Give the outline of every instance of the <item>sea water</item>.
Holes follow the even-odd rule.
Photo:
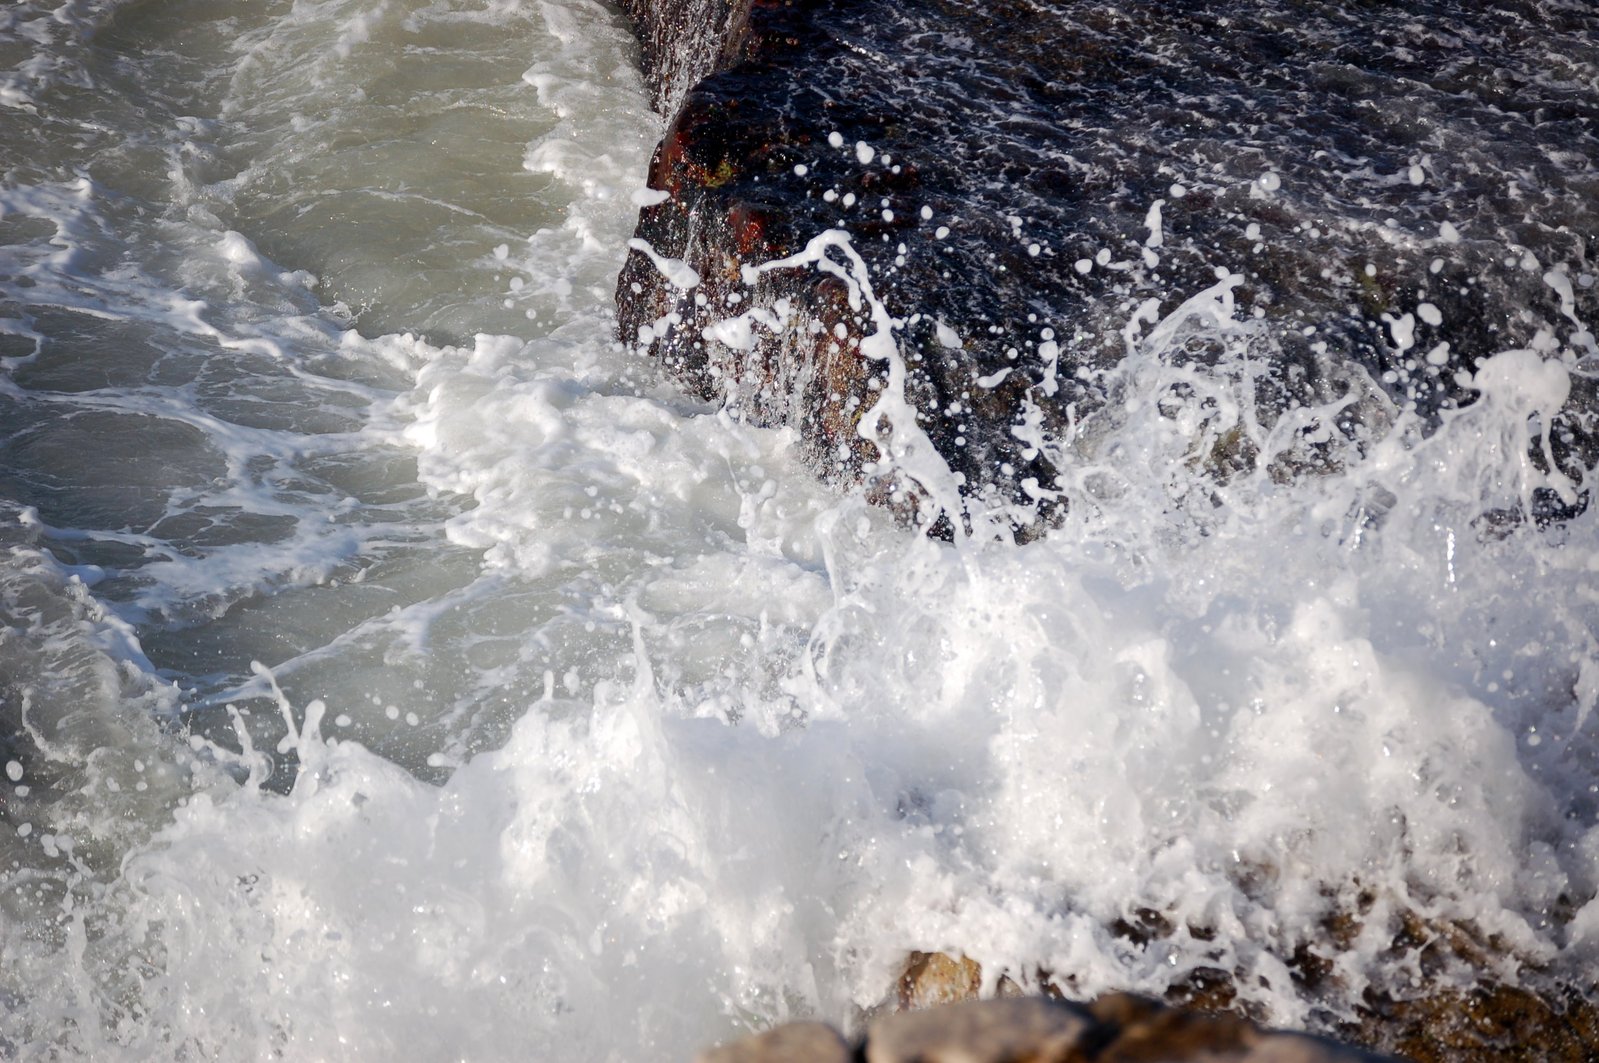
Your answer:
[[[885,999],[909,950],[958,950],[1029,988],[1047,970],[1081,996],[1116,987],[1159,993],[1202,968],[1230,971],[1243,1001],[1277,1023],[1323,1025],[1348,1015],[1366,987],[1397,993],[1475,974],[1427,970],[1391,933],[1404,912],[1494,941],[1493,975],[1512,982],[1534,969],[1590,984],[1599,970],[1599,519],[1591,509],[1544,529],[1522,519],[1539,491],[1574,501],[1578,487],[1529,457],[1596,355],[1570,292],[1595,283],[1583,263],[1550,264],[1540,341],[1475,366],[1476,403],[1424,424],[1354,373],[1340,399],[1280,415],[1254,406],[1271,327],[1237,308],[1226,262],[1211,289],[1164,293],[1119,322],[1128,358],[1098,382],[1114,401],[1053,450],[1069,505],[1062,526],[1025,547],[983,531],[949,544],[918,535],[854,495],[824,491],[800,463],[796,436],[687,399],[612,340],[612,292],[657,136],[624,20],[592,0],[19,0],[0,18],[0,1054],[21,1059],[660,1059],[800,1014],[853,1023]],[[886,462],[955,507],[960,504],[892,393],[871,420]],[[873,300],[839,232],[777,268],[837,271]],[[1338,988],[1311,994],[1285,962],[1301,947],[1326,955]],[[1244,437],[1257,459],[1224,476],[1203,457]],[[894,367],[893,322],[876,303],[870,356]],[[1153,939],[1124,931],[1150,911],[1174,929]],[[1366,930],[1334,943],[1328,921],[1353,911]],[[1222,353],[1204,364],[1176,355],[1194,342]]]

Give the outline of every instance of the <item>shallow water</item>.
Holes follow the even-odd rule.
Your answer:
[[[794,437],[685,400],[611,340],[611,292],[657,133],[620,16],[590,2],[363,0],[15,4],[0,16],[0,542],[0,612],[0,1050],[22,1058],[674,1058],[740,1028],[808,1012],[847,1022],[883,997],[906,950],[957,948],[1024,981],[1038,968],[1075,973],[1075,989],[1165,989],[1201,966],[1236,970],[1242,995],[1283,1024],[1324,1023],[1348,1011],[1366,984],[1406,989],[1421,971],[1380,929],[1402,909],[1498,935],[1512,961],[1592,983],[1598,961],[1599,518],[1590,511],[1548,530],[1485,517],[1571,488],[1525,460],[1573,380],[1594,370],[1577,321],[1478,367],[1479,401],[1428,432],[1371,388],[1262,426],[1252,374],[1269,328],[1232,305],[1230,285],[1176,293],[1127,327],[1128,359],[1100,383],[1121,400],[1072,441],[1066,524],[1036,544],[924,541],[859,499],[826,493],[800,465]],[[1312,998],[1283,962],[1335,911],[1365,905],[1373,931],[1332,959],[1346,989]],[[1242,430],[1262,459],[1221,483],[1193,458]],[[1143,908],[1163,912],[1178,932],[1142,946],[1111,929]],[[1329,428],[1347,401],[1385,411],[1354,438]],[[898,459],[937,487],[938,469],[900,432]],[[1211,366],[1171,356],[1192,341],[1223,352]],[[1283,477],[1310,452],[1325,475]],[[1539,313],[1562,322],[1557,284]]]

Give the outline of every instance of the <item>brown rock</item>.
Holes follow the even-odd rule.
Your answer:
[[[1065,1058],[1100,1063],[1162,1063],[1169,1060],[1191,1060],[1236,1061],[1240,1063],[1359,1063],[1379,1058],[1353,1047],[1302,1034],[1265,1030],[1235,1015],[1214,1016],[1186,1009],[1166,1007],[1154,1001],[1127,994],[1110,994],[1089,1004],[1089,1011],[1099,1023],[1097,1043],[1079,1055]]]
[[[907,959],[896,985],[895,1002],[898,1010],[911,1010],[979,999],[982,987],[982,967],[977,961],[965,956],[955,958],[944,953],[913,951]],[[1001,974],[995,989],[996,996],[1008,998],[1028,995],[1009,975]],[[1060,997],[1059,993],[1046,991],[1046,995]]]
[[[1439,988],[1402,999],[1369,993],[1356,1021],[1340,1024],[1332,1032],[1349,1043],[1421,1063],[1496,1063],[1500,1061],[1599,1062],[1599,1002],[1574,987],[1556,984],[1535,989],[1489,981],[1466,989]],[[1228,974],[1218,968],[1202,968],[1170,988],[1166,1005],[1140,997],[1113,993],[1087,1005],[1097,1027],[1094,1055],[1061,1057],[1115,1063],[1194,1058],[1264,1061],[1368,1059],[1359,1051],[1303,1035],[1266,1032],[1236,1013],[1242,1006]],[[900,1008],[917,1008],[976,999],[983,979],[981,964],[966,957],[914,951],[909,958],[895,988]],[[1044,971],[1037,975],[1046,992],[1059,992],[1056,976]],[[1172,931],[1149,919],[1150,927],[1140,932],[1148,940]],[[1467,940],[1467,932],[1457,927],[1443,935]],[[1208,1053],[1200,1056],[1168,1054],[1177,1050]],[[1402,919],[1401,934],[1415,928]]]
[[[897,983],[897,1002],[900,1010],[913,1010],[976,999],[981,988],[982,966],[968,957],[954,958],[943,953],[912,952]]]
[[[1590,1063],[1599,1059],[1599,1010],[1592,1001],[1571,990],[1540,995],[1524,988],[1491,983],[1464,990],[1447,990],[1400,1001],[1386,999],[1373,1002],[1370,1013],[1352,1036],[1420,1063],[1459,1063],[1463,1061]]]
[[[878,1020],[868,1031],[865,1053],[866,1063],[1045,1063],[1079,1058],[1079,1046],[1089,1042],[1096,1021],[1080,1006],[1043,998],[1014,998],[1001,1000],[973,1001],[922,1011],[898,1013]]]
[[[708,1050],[697,1057],[697,1063],[852,1063],[855,1057],[851,1047],[834,1028],[820,1022],[797,1022],[778,1027],[760,1034]]]

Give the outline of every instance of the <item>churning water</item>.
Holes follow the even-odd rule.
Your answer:
[[[1035,544],[924,540],[857,498],[829,494],[799,465],[794,437],[685,400],[611,341],[611,292],[656,136],[624,22],[590,0],[20,0],[0,14],[0,915],[0,1055],[30,1059],[677,1059],[734,1030],[808,1012],[844,1020],[881,1000],[908,949],[959,949],[1025,983],[1040,969],[1071,974],[1075,990],[1165,989],[1201,967],[1233,971],[1242,996],[1280,1023],[1316,1024],[1346,1013],[1368,984],[1403,992],[1423,971],[1388,932],[1401,912],[1467,927],[1500,950],[1499,978],[1530,967],[1591,983],[1599,967],[1599,514],[1540,529],[1505,517],[1574,486],[1527,457],[1596,353],[1570,292],[1594,284],[1584,263],[1550,264],[1537,349],[1505,351],[1475,368],[1480,401],[1427,427],[1355,379],[1339,401],[1268,419],[1253,406],[1265,325],[1234,307],[1231,282],[1169,296],[1124,323],[1129,358],[1101,383],[1118,400],[1069,442],[1066,523]],[[1312,997],[1283,960],[1303,946],[1328,952],[1340,989]],[[1142,945],[1111,928],[1144,909],[1178,929]],[[1228,477],[1195,458],[1246,439],[1257,459]],[[1339,951],[1325,940],[1329,916],[1360,910],[1369,929]],[[896,444],[938,486],[906,420]],[[1209,365],[1170,356],[1192,342],[1223,352]],[[1331,427],[1358,406],[1362,431]]]

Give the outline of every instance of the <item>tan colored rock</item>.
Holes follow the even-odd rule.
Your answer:
[[[977,999],[981,996],[983,970],[978,962],[966,956],[953,957],[945,953],[913,951],[909,955],[897,981],[894,1000],[898,1010],[913,1010]],[[994,994],[1003,998],[1026,996],[1024,990],[1008,976],[1000,975]]]
[[[1079,1049],[1095,1026],[1095,1019],[1081,1006],[1044,998],[1015,998],[966,1002],[928,1010],[893,1014],[876,1021],[868,1031],[865,1053],[866,1063],[1052,1063],[1080,1057]]]
[[[697,1063],[852,1063],[855,1057],[852,1048],[834,1028],[820,1022],[796,1022],[702,1052],[697,1058]]]
[[[898,981],[896,991],[899,1010],[918,1010],[940,1005],[976,999],[981,988],[982,968],[976,961],[964,956],[955,958],[943,953],[911,952]]]

